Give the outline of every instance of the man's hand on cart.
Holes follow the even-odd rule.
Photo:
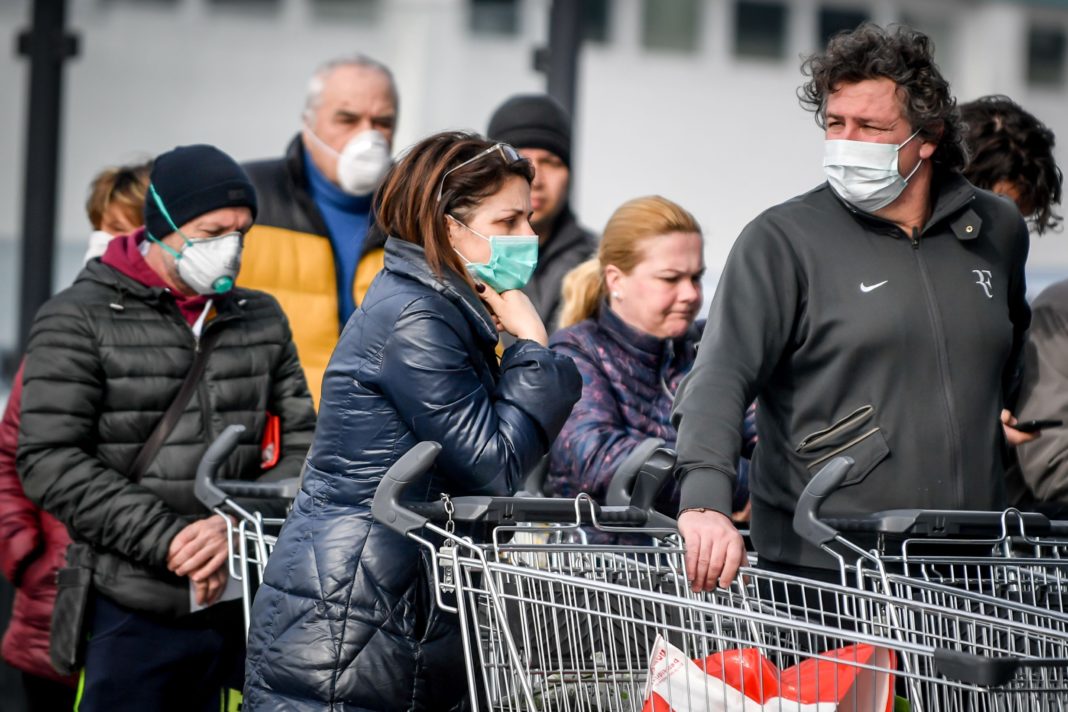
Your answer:
[[[734,580],[740,566],[748,564],[743,538],[728,517],[714,510],[692,509],[683,512],[678,519],[678,528],[685,544],[685,561],[688,578],[694,591],[713,590],[718,586],[725,588]]]
[[[215,572],[202,580],[202,581],[193,581],[196,603],[201,606],[208,606],[214,604],[224,592],[226,588],[229,576],[228,567],[224,564],[219,567]]]
[[[172,539],[168,554],[168,569],[179,576],[187,576],[196,584],[203,583],[225,565],[228,555],[228,548],[227,544],[228,528],[226,520],[221,516],[212,516],[189,524]]]

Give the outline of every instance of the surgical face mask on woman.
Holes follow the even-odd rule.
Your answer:
[[[95,230],[90,233],[88,248],[83,258],[83,262],[87,263],[93,259],[101,257],[105,252],[114,235],[102,230]]]
[[[179,252],[146,231],[146,236],[174,257],[180,279],[198,294],[205,295],[221,294],[231,290],[240,268],[243,243],[243,235],[239,230],[217,236],[198,238],[189,238],[174,223],[154,187],[150,186],[149,191],[167,222],[183,240],[185,244]]]
[[[378,130],[363,131],[352,137],[339,152],[324,141],[310,127],[306,125],[307,132],[317,144],[337,157],[337,179],[339,187],[348,194],[359,196],[369,195],[376,189],[390,167],[392,162],[388,140]]]
[[[907,176],[902,176],[899,169],[899,151],[919,134],[918,130],[900,145],[840,139],[825,141],[823,167],[829,183],[839,196],[861,211],[873,213],[887,206],[899,197],[922,163],[922,158]]]
[[[474,263],[454,247],[454,249],[464,261],[466,269],[476,279],[485,283],[498,292],[522,288],[529,282],[537,265],[539,240],[538,235],[498,235],[486,236],[450,215],[446,216],[455,223],[480,238],[490,243],[490,256],[486,263]]]

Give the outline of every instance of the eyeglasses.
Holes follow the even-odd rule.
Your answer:
[[[458,165],[445,172],[442,177],[437,194],[437,202],[440,202],[442,196],[445,181],[451,173],[496,152],[498,152],[504,162],[509,164],[523,160],[523,158],[514,147],[506,143],[497,143]]]

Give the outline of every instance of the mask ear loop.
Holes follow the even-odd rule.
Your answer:
[[[492,244],[492,240],[470,227],[447,212],[444,216],[470,232]],[[486,263],[474,263],[465,256],[453,245],[453,250],[463,259],[466,265],[471,265],[488,264]]]
[[[906,140],[897,146],[897,150],[899,151],[906,145],[910,142],[919,134],[922,129],[916,129],[913,134],[909,136]]]
[[[328,144],[311,128],[310,124],[305,121],[304,126],[308,133],[320,147],[324,148],[335,156],[340,158],[341,153]]]
[[[924,159],[920,158],[915,166],[909,174],[903,178],[904,183],[907,185],[916,172],[917,172],[924,161]],[[921,129],[917,129],[906,141],[898,145],[897,150],[899,155],[901,149],[920,133]]]
[[[148,189],[156,205],[167,222],[172,228],[176,232],[182,237],[187,246],[191,246],[193,243],[180,229],[174,222],[166,208],[154,185],[150,183]],[[146,229],[146,236],[153,242],[172,255],[176,260],[182,258],[182,253],[167,245],[154,236],[151,232]]]

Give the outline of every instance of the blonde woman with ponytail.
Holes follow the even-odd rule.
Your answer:
[[[552,448],[546,488],[554,496],[572,496],[583,491],[602,501],[615,468],[644,439],[658,436],[674,447],[676,432],[670,421],[671,404],[680,381],[691,370],[700,333],[694,323],[702,303],[703,239],[700,227],[688,210],[658,195],[630,200],[613,213],[605,229],[597,256],[573,269],[564,279],[561,329],[552,338],[550,347],[573,358],[583,378],[582,396]],[[671,515],[677,514],[677,493],[672,489],[664,493],[657,507]]]

